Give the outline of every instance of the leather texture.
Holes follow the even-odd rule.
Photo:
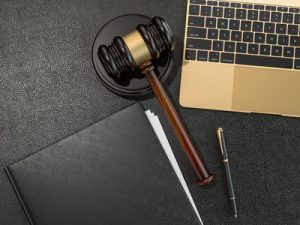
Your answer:
[[[179,93],[180,75],[186,8],[186,0],[70,0],[66,1],[56,0],[0,0],[0,225],[28,225],[25,215],[3,169],[7,166],[107,116],[132,103],[133,102],[117,96],[101,85],[92,64],[92,43],[99,29],[108,21],[123,14],[137,13],[151,17],[158,16],[165,18],[174,33],[176,42],[173,74],[174,80],[167,88],[209,170],[216,175],[216,182],[207,188],[202,188],[197,185],[194,172],[178,142],[171,130],[157,101],[153,98],[142,102],[146,109],[150,108],[159,116],[195,201],[205,225],[283,225],[296,225],[300,220],[299,207],[299,193],[300,179],[299,172],[300,150],[300,119],[266,115],[237,113],[183,108],[178,105]],[[216,133],[217,127],[223,127],[225,135],[229,157],[239,216],[234,220],[228,195],[224,170]]]
[[[125,224],[138,225],[142,224],[149,225],[165,225],[200,224],[173,169],[166,156],[146,116],[142,105],[137,103],[107,118],[16,163],[7,168],[8,173],[30,221],[35,225],[79,225],[83,224],[96,225],[121,225]]]

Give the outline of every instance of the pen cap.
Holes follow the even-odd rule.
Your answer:
[[[225,141],[224,133],[222,128],[218,128],[217,131],[218,138],[219,140],[220,148],[223,158],[224,159],[228,159],[227,151]]]

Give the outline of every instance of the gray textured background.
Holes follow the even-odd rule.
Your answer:
[[[176,52],[174,80],[168,89],[178,107],[178,100],[180,77],[180,65],[186,5],[186,0],[125,0],[85,0],[62,1],[32,0],[23,1],[9,0],[0,0],[0,184],[0,225],[27,225],[26,218],[3,170],[4,167],[23,158],[32,153],[132,103],[111,93],[102,86],[96,76],[91,59],[91,49],[93,40],[99,29],[107,21],[122,14],[135,13],[151,16],[159,15],[167,20],[178,40]],[[186,123],[209,168],[217,177],[216,182],[208,188],[200,188],[195,183],[195,177],[182,150],[171,132],[155,99],[143,101],[146,108],[150,108],[159,114],[165,125],[171,144],[178,159],[205,224],[255,224],[290,225],[299,224],[299,169],[300,119],[266,115],[233,113],[179,108]],[[215,130],[220,126],[224,127],[231,162],[232,174],[236,191],[239,219],[233,220],[231,213]]]

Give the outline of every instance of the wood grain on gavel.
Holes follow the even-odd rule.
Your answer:
[[[161,105],[170,124],[184,150],[190,161],[199,179],[199,185],[206,185],[212,181],[213,176],[208,173],[201,158],[199,156],[194,145],[183,124],[179,116],[161,83],[158,79],[151,61],[148,61],[140,66],[141,71],[147,78],[154,92],[156,97]]]

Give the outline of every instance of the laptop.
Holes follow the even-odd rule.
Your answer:
[[[232,1],[222,0],[218,1],[208,0],[188,0],[186,20],[186,25],[180,94],[180,104],[185,107],[230,111],[275,114],[299,117],[300,111],[300,0],[248,0]]]

